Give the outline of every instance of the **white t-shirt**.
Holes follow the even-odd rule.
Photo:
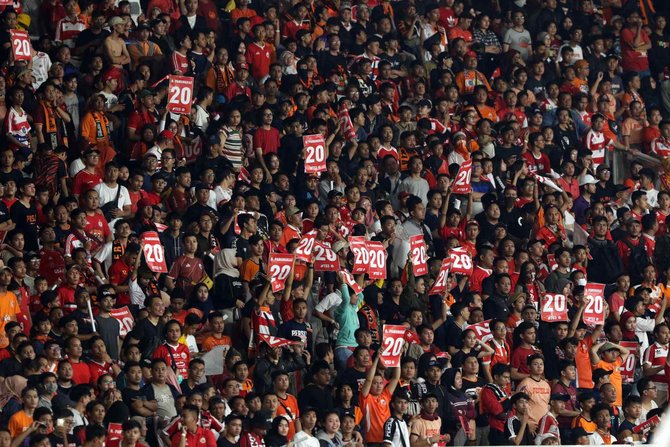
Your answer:
[[[52,63],[50,59],[49,55],[43,52],[37,52],[32,58],[32,72],[34,80],[32,84],[33,88],[36,90],[49,78],[48,71],[50,70]]]
[[[117,184],[117,187],[113,188],[108,186],[103,182],[92,188],[98,192],[100,199],[100,207],[104,206],[104,205],[113,201],[116,197],[119,188],[121,188],[117,204],[117,207],[122,210],[125,205],[131,206],[132,203],[127,188],[121,185]],[[113,229],[116,222],[120,218],[116,218],[109,222],[110,229]]]

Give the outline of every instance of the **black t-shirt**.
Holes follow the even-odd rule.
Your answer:
[[[133,330],[130,334],[134,339],[139,340],[139,347],[143,357],[150,358],[154,351],[162,342],[163,324],[159,322],[159,324],[155,325],[151,323],[147,317],[137,322]]]
[[[239,441],[232,443],[226,439],[224,438],[226,437],[221,436],[217,441],[217,447],[234,447],[239,446]]]
[[[29,252],[32,251],[36,252],[39,248],[38,242],[37,225],[38,219],[37,210],[34,204],[32,202],[28,208],[20,201],[16,201],[12,206],[10,210],[10,215],[17,228],[19,228],[23,231],[25,242],[25,251]]]
[[[509,440],[511,445],[511,438],[516,437],[520,430],[521,426],[521,422],[519,418],[515,415],[508,419],[505,425],[505,437]],[[519,445],[532,445],[534,442],[528,426],[527,426],[524,432],[523,439]]]
[[[132,406],[132,402],[138,399],[144,401],[145,395],[141,388],[137,390],[130,388],[126,386],[121,390],[122,396],[122,400],[130,410],[132,416],[137,415]]]
[[[58,436],[53,433],[48,435],[49,442],[50,440],[51,447],[79,447],[81,444],[78,437],[73,435],[68,436],[68,444],[69,445],[65,446],[64,439]],[[54,426],[56,425],[56,421],[54,421]]]

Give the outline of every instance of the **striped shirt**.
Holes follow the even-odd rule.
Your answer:
[[[239,171],[242,166],[244,153],[243,146],[243,138],[242,131],[238,129],[235,129],[225,126],[222,129],[226,136],[226,140],[223,146],[223,154],[226,159],[230,161],[235,171]]]

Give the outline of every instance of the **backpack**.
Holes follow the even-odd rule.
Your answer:
[[[650,257],[647,252],[646,245],[642,239],[640,241],[637,246],[633,246],[627,238],[625,238],[621,241],[630,248],[631,252],[629,258],[629,272],[631,276],[631,284],[637,284],[641,281],[643,269],[652,262]]]

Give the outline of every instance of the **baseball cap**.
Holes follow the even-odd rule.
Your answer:
[[[109,26],[112,27],[116,26],[117,25],[124,24],[125,22],[126,21],[122,18],[118,16],[113,16],[115,17],[110,18],[108,22]]]
[[[158,138],[159,140],[164,139],[170,140],[175,138],[175,137],[174,133],[168,130],[164,130],[159,134]]]
[[[603,377],[611,375],[614,371],[609,371],[602,368],[598,368],[593,371],[592,375],[592,379],[596,384]]]
[[[597,184],[598,182],[591,174],[587,174],[585,175],[580,177],[579,180],[579,186],[583,186],[589,184]]]
[[[285,215],[288,217],[290,217],[297,214],[301,212],[300,209],[294,206],[292,207],[290,207],[285,210]]]

